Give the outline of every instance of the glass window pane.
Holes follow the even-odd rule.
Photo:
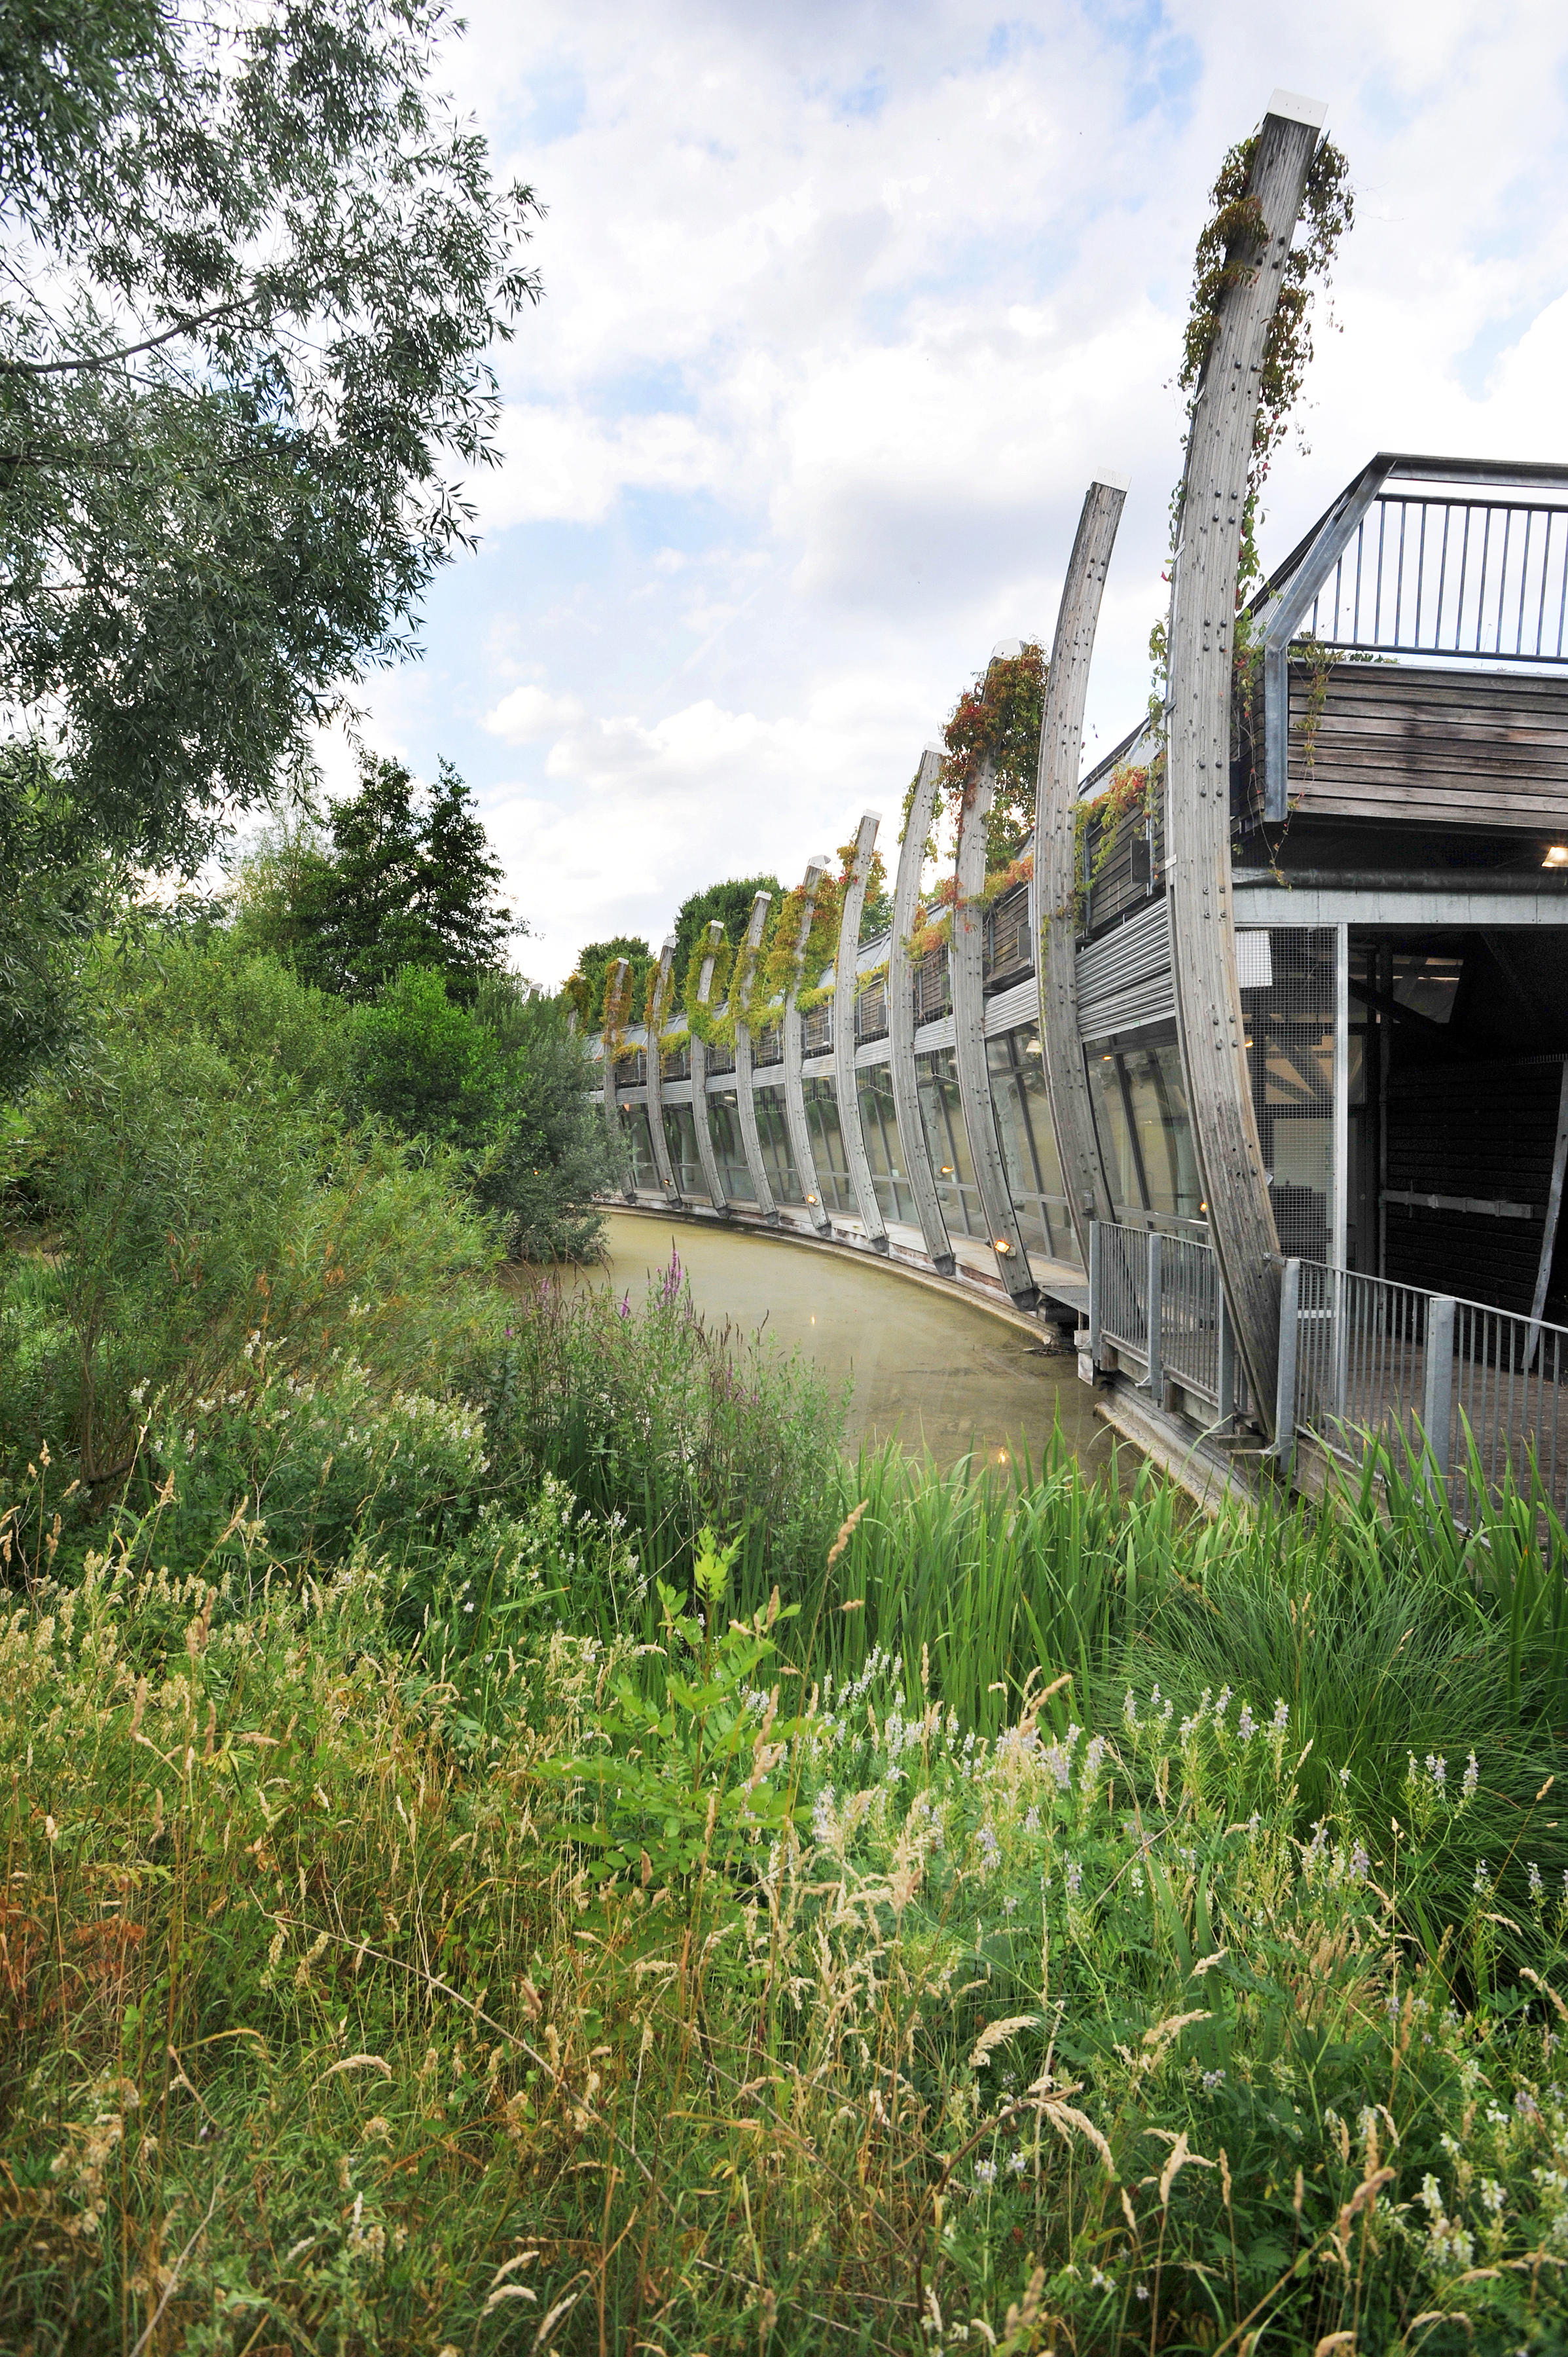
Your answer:
[[[862,1129],[874,1189],[885,1220],[914,1225],[917,1216],[913,1194],[902,1167],[890,1069],[886,1063],[862,1068],[856,1074]]]
[[[639,1189],[657,1189],[660,1184],[654,1160],[648,1111],[644,1103],[622,1105],[619,1115],[622,1134],[629,1160],[633,1185]]]
[[[1118,1059],[1112,1052],[1092,1055],[1089,1060],[1090,1095],[1103,1164],[1112,1190],[1113,1209],[1119,1222],[1132,1215],[1134,1219],[1146,1211],[1133,1136],[1122,1092],[1122,1080]]]
[[[776,1202],[797,1205],[803,1202],[803,1193],[789,1144],[783,1086],[774,1085],[757,1090],[754,1098],[762,1157]]]
[[[989,1232],[975,1184],[962,1118],[954,1049],[946,1048],[924,1052],[916,1058],[918,1092],[940,1205],[951,1232],[989,1241]]]
[[[739,1124],[736,1093],[734,1090],[708,1094],[707,1109],[712,1138],[721,1185],[727,1198],[738,1203],[755,1203],[755,1190],[746,1161]]]
[[[824,1205],[843,1216],[857,1216],[858,1209],[852,1191],[841,1135],[834,1083],[829,1077],[807,1078],[803,1083],[807,1125]]]
[[[664,1105],[663,1112],[667,1142],[679,1192],[689,1199],[706,1201],[712,1200],[698,1159],[693,1112],[690,1103]]]

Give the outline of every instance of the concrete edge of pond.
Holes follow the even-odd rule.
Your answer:
[[[980,1312],[1027,1338],[1044,1356],[1070,1355],[1050,1351],[1042,1346],[1046,1329],[1038,1320],[1011,1307],[1004,1298],[992,1299],[978,1284],[941,1276],[911,1265],[893,1256],[875,1254],[853,1243],[806,1235],[796,1230],[728,1219],[722,1221],[683,1209],[618,1202],[601,1207],[607,1211],[659,1224],[679,1224],[706,1232],[722,1232],[743,1236],[764,1244],[781,1244],[852,1262],[858,1267],[895,1276],[945,1299]]]

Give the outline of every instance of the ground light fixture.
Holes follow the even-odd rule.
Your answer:
[[[1000,1256],[1011,1256],[1014,1248],[1009,1241],[1004,1238],[994,1238],[993,1243],[993,1247]]]
[[[1547,850],[1541,866],[1547,869],[1568,869],[1568,845],[1551,845]]]

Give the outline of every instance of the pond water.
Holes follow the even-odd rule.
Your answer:
[[[1025,1451],[1037,1463],[1056,1421],[1087,1471],[1109,1464],[1112,1444],[1069,1351],[1047,1353],[1025,1334],[957,1297],[914,1284],[857,1255],[812,1250],[763,1234],[613,1211],[607,1218],[607,1265],[565,1274],[567,1283],[612,1286],[639,1302],[650,1278],[668,1267],[671,1248],[678,1253],[697,1308],[709,1318],[762,1331],[813,1358],[831,1379],[854,1382],[846,1439],[852,1451],[862,1439],[897,1438],[908,1450],[927,1449],[945,1467],[975,1448],[995,1463]]]

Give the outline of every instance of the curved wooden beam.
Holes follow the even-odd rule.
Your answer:
[[[770,1225],[779,1225],[779,1217],[761,1149],[756,1114],[753,1077],[753,1052],[750,1030],[737,1012],[735,1025],[737,1113],[745,1157],[759,1211]],[[765,891],[756,894],[744,942],[746,969],[751,969],[761,948],[771,896]],[[732,981],[732,1005],[739,1006]]]
[[[801,981],[801,967],[813,914],[817,889],[829,862],[824,859],[809,862],[804,878],[805,902],[798,935],[791,977],[786,992],[782,1026],[783,1069],[786,1122],[795,1167],[811,1224],[822,1235],[831,1233],[831,1217],[822,1200],[805,1113],[803,1094],[803,1019],[795,999]]]
[[[988,761],[977,787],[961,812],[957,854],[957,887],[950,957],[957,1070],[961,1103],[977,1186],[1001,1279],[1011,1299],[1021,1308],[1033,1309],[1038,1298],[1005,1174],[990,1085],[984,1040],[983,952],[984,920],[980,902],[986,874],[986,823],[994,793],[994,774]]]
[[[875,1251],[886,1255],[889,1250],[886,1224],[875,1192],[861,1123],[855,1063],[859,932],[870,866],[879,823],[876,813],[864,813],[858,824],[852,870],[843,893],[836,960],[833,1006],[833,1051],[837,1108],[847,1168],[862,1222]]]
[[[1071,1222],[1084,1270],[1090,1266],[1090,1224],[1115,1219],[1112,1195],[1104,1173],[1083,1059],[1077,992],[1078,785],[1086,696],[1101,601],[1127,488],[1123,479],[1103,476],[1094,479],[1086,495],[1062,592],[1047,676],[1037,776],[1034,851],[1039,944],[1036,956],[1042,1049],[1047,1094]]]
[[[938,1273],[950,1277],[954,1273],[955,1258],[937,1192],[918,1099],[914,1042],[916,1030],[910,942],[919,899],[919,887],[942,759],[940,748],[927,748],[922,755],[900,847],[896,882],[887,990],[891,1083],[903,1165],[911,1188],[927,1254]]]
[[[1189,427],[1173,572],[1169,630],[1166,856],[1178,1031],[1195,1145],[1219,1270],[1254,1408],[1272,1425],[1280,1328],[1280,1248],[1252,1103],[1236,961],[1230,852],[1230,721],[1237,576],[1263,351],[1320,127],[1323,110],[1277,92],[1259,135],[1248,191],[1259,204],[1263,232],[1225,288]]]
[[[693,1121],[699,1160],[714,1211],[727,1216],[729,1205],[720,1179],[707,1114],[707,1051],[705,1044],[693,1030],[690,1035],[690,1045]],[[716,954],[724,941],[724,926],[719,920],[709,921],[698,985],[698,1004],[706,1006],[711,990]]]
[[[652,1149],[657,1173],[671,1207],[682,1200],[671,1160],[663,1120],[661,1054],[661,1035],[669,999],[675,940],[671,934],[661,946],[647,1032],[647,1100]]]
[[[622,1025],[627,1011],[623,1004],[629,962],[623,958],[616,960],[608,970],[605,994],[606,1017],[601,1034],[604,1056],[603,1102],[607,1134],[613,1168],[621,1174],[621,1191],[628,1202],[634,1200],[633,1169],[618,1124],[615,1058],[610,1045],[614,1034]]]

